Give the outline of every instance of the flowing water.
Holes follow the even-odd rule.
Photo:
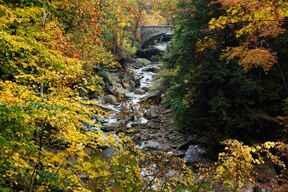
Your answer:
[[[147,99],[151,94],[159,72],[163,64],[159,62],[150,62],[139,67],[139,65],[133,64],[128,65],[127,70],[128,71],[133,75],[133,79],[137,80],[139,82],[138,85],[131,90],[126,90],[124,99],[118,103],[111,104],[107,103],[106,104],[102,98],[103,102],[97,105],[109,111],[110,111],[110,115],[101,120],[102,122],[102,130],[105,130],[106,126],[110,128],[107,130],[127,129],[135,127],[143,129],[145,126],[151,122],[151,119],[147,119],[144,114],[150,109],[141,107],[141,103]],[[162,139],[163,135],[160,133],[167,130],[160,130],[155,133],[147,133],[147,138],[154,137],[154,139],[150,139],[140,140],[144,138],[136,140],[140,149],[151,149],[160,151],[164,150],[176,154],[182,154],[184,160],[190,163],[201,160],[202,156],[206,151],[200,146],[196,144],[187,146],[189,148],[179,151],[176,149],[172,149],[167,141]],[[162,51],[166,50],[169,42],[163,42],[155,45],[154,47],[158,47]],[[129,105],[127,117],[123,117],[123,105]],[[94,128],[94,130],[98,130],[100,128]],[[160,137],[155,136],[157,133]]]
[[[144,90],[150,89],[152,87],[154,78],[155,78],[157,73],[153,72],[154,69],[160,67],[160,63],[152,63],[150,64],[142,67],[138,69],[131,66],[128,70],[132,71],[135,76],[134,78],[139,80],[140,84],[138,88],[134,90],[130,91],[125,94],[126,98],[126,99],[122,101],[118,104],[108,104],[104,102],[98,105],[102,107],[102,108],[110,110],[111,114],[107,117],[103,125],[104,126],[114,126],[117,122],[121,121],[121,117],[120,113],[123,112],[121,106],[123,106],[123,102],[127,102],[130,106],[135,106],[139,105],[140,107],[140,102],[144,100],[150,93]],[[143,110],[142,115],[141,115],[136,118],[130,118],[133,119],[126,123],[126,125],[128,128],[132,126],[132,124],[144,124],[148,123],[148,121],[144,116],[144,111]],[[141,90],[143,92],[139,93],[138,94],[137,90]],[[131,113],[136,113],[139,111],[131,111]],[[137,109],[140,110],[142,109]]]
[[[102,118],[98,117],[96,118],[97,122],[101,122],[101,126],[97,127],[84,127],[88,131],[102,131],[103,135],[103,139],[109,138],[112,134],[115,139],[119,139],[116,133],[123,130],[127,130],[131,128],[139,129],[140,133],[137,133],[141,136],[136,138],[136,134],[132,136],[139,149],[160,152],[164,152],[167,154],[177,156],[180,154],[185,161],[190,164],[194,162],[202,160],[202,156],[206,150],[197,144],[187,145],[186,149],[177,149],[170,144],[167,137],[174,137],[174,135],[170,136],[171,130],[167,130],[166,125],[162,126],[158,123],[163,120],[161,114],[164,112],[160,110],[161,105],[149,104],[143,108],[142,104],[152,95],[160,89],[158,82],[158,73],[164,65],[160,62],[151,62],[146,60],[145,64],[138,65],[137,62],[138,58],[136,58],[134,63],[127,65],[126,71],[128,71],[131,79],[138,82],[131,88],[125,88],[122,86],[125,90],[124,98],[120,101],[111,103],[105,101],[104,96],[97,105],[109,112],[108,116]],[[154,178],[150,176],[159,170],[159,166],[154,162],[146,164],[141,168],[141,175],[150,183]],[[117,151],[113,148],[107,148],[98,154],[102,157],[110,159]],[[168,167],[164,177],[171,177],[176,176],[180,173],[175,170]],[[154,45],[164,52],[167,49],[168,43],[164,42]],[[126,109],[122,107],[128,104],[129,105],[128,114],[126,112],[126,117],[122,115]],[[112,74],[117,77],[118,81],[122,80],[119,74]],[[153,184],[149,187],[156,189],[158,186]],[[175,126],[172,126],[172,132],[176,132]],[[185,136],[179,140],[185,143]],[[150,112],[150,119],[146,114]],[[163,178],[159,178],[160,184]],[[171,121],[173,118],[168,117]],[[119,86],[119,81],[117,86]],[[153,125],[151,129],[151,124]]]

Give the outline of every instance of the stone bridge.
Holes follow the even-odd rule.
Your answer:
[[[170,25],[159,25],[157,26],[141,26],[140,28],[141,44],[144,45],[149,41],[155,37],[161,36],[163,34],[172,34],[173,32],[173,27]]]

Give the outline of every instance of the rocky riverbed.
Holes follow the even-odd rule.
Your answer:
[[[106,86],[109,94],[97,98],[97,105],[109,113],[109,115],[104,117],[96,117],[97,122],[100,122],[99,127],[87,127],[87,131],[100,130],[104,131],[103,138],[107,134],[107,138],[112,135],[117,139],[120,132],[130,136],[137,145],[138,150],[145,151],[145,154],[150,154],[151,158],[140,163],[142,168],[141,174],[146,180],[149,188],[159,189],[169,178],[181,178],[183,175],[181,163],[176,163],[177,167],[173,167],[175,163],[181,158],[187,164],[192,165],[196,162],[205,160],[204,156],[206,152],[205,148],[201,147],[197,142],[193,142],[179,131],[177,129],[174,120],[174,111],[161,105],[161,101],[163,97],[162,90],[163,81],[159,74],[164,67],[164,64],[158,61],[141,58],[134,58],[125,64],[122,70],[103,74]],[[117,150],[112,148],[107,148],[102,151],[101,156],[110,159],[115,154],[117,154]],[[158,45],[161,49],[165,50],[168,47],[163,42]],[[165,165],[164,171],[162,166]]]
[[[197,144],[189,144],[191,142],[175,128],[174,119],[172,110],[161,106],[160,102],[162,97],[161,88],[162,83],[159,73],[163,67],[163,63],[153,61],[143,58],[136,58],[125,64],[125,69],[119,72],[111,73],[106,75],[107,83],[111,94],[101,97],[99,105],[104,109],[110,112],[110,115],[101,121],[102,122],[101,129],[107,132],[125,132],[131,136],[140,149],[144,150],[164,152],[175,156],[182,157],[187,163],[191,163],[202,160],[205,149]],[[164,50],[167,46],[162,43],[158,45]]]
[[[97,117],[97,122],[102,123],[97,127],[87,127],[87,131],[100,130],[104,132],[103,137],[113,135],[117,140],[119,132],[130,136],[137,145],[137,149],[150,153],[151,159],[146,159],[141,162],[141,174],[147,183],[147,189],[151,189],[160,190],[169,178],[182,178],[181,164],[174,166],[174,158],[183,160],[187,165],[194,165],[198,162],[202,162],[202,166],[208,165],[210,161],[206,158],[208,151],[203,145],[207,146],[208,143],[207,138],[194,135],[188,137],[177,130],[174,120],[174,111],[161,105],[162,93],[162,80],[159,74],[164,67],[163,63],[153,60],[153,61],[143,58],[135,58],[125,64],[125,68],[120,71],[104,74],[106,86],[110,94],[97,98],[98,106],[109,112],[109,115],[102,118]],[[112,148],[105,148],[99,155],[109,159],[118,152]],[[243,191],[248,192],[253,191],[253,185],[246,187]],[[201,183],[201,175],[196,174],[197,182]],[[162,43],[158,46],[165,50],[168,47]],[[163,164],[166,164],[163,172]],[[271,168],[267,168],[264,170],[271,170]],[[125,110],[125,105],[129,105]],[[265,172],[261,170],[261,173]]]

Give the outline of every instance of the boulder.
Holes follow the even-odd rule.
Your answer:
[[[151,64],[151,61],[147,59],[143,58],[137,58],[136,61],[136,65],[137,67],[141,67]]]
[[[136,89],[135,92],[135,94],[142,95],[144,95],[146,93],[145,90],[141,89]]]
[[[150,92],[144,97],[141,99],[141,102],[152,99],[159,100],[161,99],[161,94],[160,90],[156,90],[152,92],[153,91],[151,89],[151,87],[149,91],[151,91],[151,92]]]
[[[103,158],[108,159],[112,158],[115,153],[117,152],[116,149],[112,148],[113,147],[109,147],[105,149],[104,149],[101,154]]]
[[[125,121],[123,120],[117,120],[119,121],[115,122],[108,124],[110,123],[105,123],[103,127],[101,129],[105,132],[111,132],[116,130],[120,128],[123,128],[124,124],[125,126]]]
[[[130,79],[123,81],[122,84],[123,88],[130,90],[134,89],[136,86],[136,80]]]
[[[117,104],[117,98],[113,95],[107,95],[103,97],[103,101],[106,103],[112,104],[115,105]]]
[[[147,92],[151,89],[148,87],[142,87],[142,89],[146,92]]]
[[[242,190],[241,188],[241,192],[254,192],[254,185],[252,184],[247,184]]]
[[[131,88],[135,88],[137,84],[137,80],[133,80],[129,81],[129,83]]]
[[[123,88],[123,87],[120,83],[116,83],[113,87],[109,87],[108,91],[113,95],[117,97],[121,97],[125,96],[125,95],[128,91],[127,89]]]
[[[153,119],[159,117],[160,112],[158,107],[156,106],[152,106],[149,111],[148,110],[145,114],[145,117],[148,119]]]
[[[127,96],[127,94],[129,91],[125,89],[121,86],[122,87],[117,87],[113,89],[113,94],[119,97],[124,97],[126,94]]]
[[[122,81],[123,88],[128,89],[132,88],[131,87],[130,82],[126,81],[124,81],[123,83]]]
[[[165,177],[173,177],[179,174],[179,172],[175,170],[168,170],[168,172],[166,172]]]
[[[114,85],[116,83],[120,83],[120,74],[118,73],[108,73],[108,76],[112,85]]]
[[[167,144],[163,144],[157,141],[149,140],[147,142],[146,140],[143,144],[143,148],[146,149],[144,148],[156,150],[166,151],[170,148],[169,147]]]
[[[150,66],[146,67],[143,71],[147,72],[158,73],[160,71],[160,67],[158,66]]]
[[[110,73],[106,72],[106,78],[103,78],[103,80],[105,84],[106,88],[109,92],[109,93],[114,94],[113,91],[116,87],[122,87],[120,79],[120,77],[119,73]]]
[[[185,155],[184,160],[189,163],[192,163],[203,160],[203,156],[206,152],[206,150],[202,147],[198,145],[190,145],[185,153]]]
[[[146,126],[148,128],[151,130],[154,129],[158,130],[159,128],[159,123],[158,123],[154,121],[149,121]]]

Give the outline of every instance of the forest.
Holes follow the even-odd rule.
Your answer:
[[[285,63],[288,58],[288,1],[284,0],[0,0],[0,192],[171,192],[288,192],[288,68]]]

